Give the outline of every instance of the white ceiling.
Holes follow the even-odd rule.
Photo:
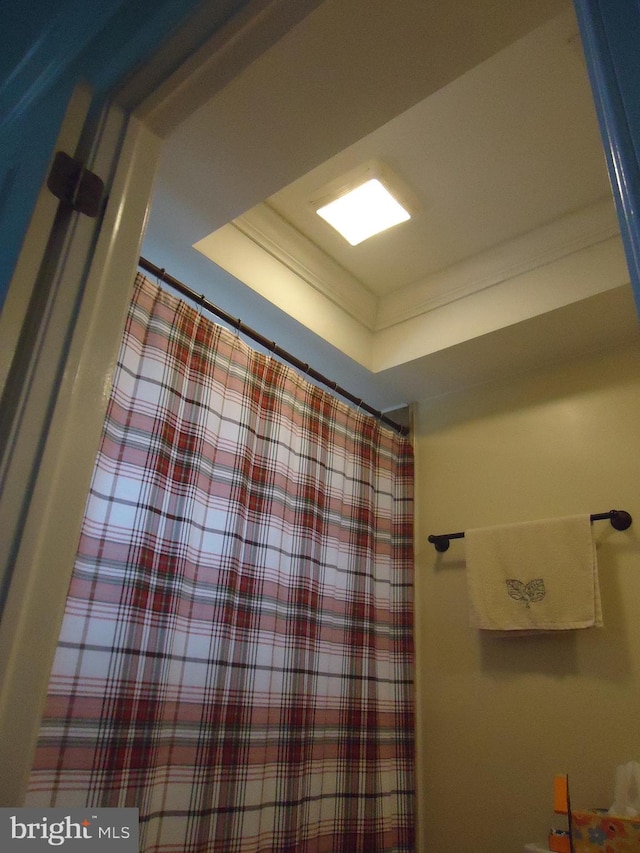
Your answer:
[[[609,187],[573,15],[565,14],[534,31],[357,142],[269,198],[267,204],[351,272],[375,294],[387,294],[609,196]],[[321,188],[350,169],[375,158],[389,165],[410,186],[422,206],[411,222],[356,248],[348,245],[316,215],[308,201],[321,195]]]
[[[383,409],[524,371],[637,337],[637,323],[574,12],[568,2],[454,2],[437,11],[421,0],[392,4],[376,0],[325,0],[234,80],[205,103],[175,130],[166,144],[143,251],[148,258],[358,395]],[[315,214],[310,203],[330,185],[375,159],[396,173],[419,202],[412,220],[352,248]]]

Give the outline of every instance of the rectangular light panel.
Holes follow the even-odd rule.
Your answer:
[[[409,212],[398,202],[378,179],[374,178],[363,183],[351,191],[318,209],[317,213],[334,228],[353,246],[357,245],[370,237],[411,218]]]

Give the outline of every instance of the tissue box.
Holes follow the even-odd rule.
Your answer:
[[[572,810],[572,828],[574,853],[638,853],[640,849],[640,817],[634,818],[628,818],[611,815],[604,809],[594,809],[590,810]]]

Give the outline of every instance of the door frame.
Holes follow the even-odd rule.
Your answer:
[[[80,527],[108,397],[109,386],[121,335],[161,141],[142,124],[113,106],[109,110],[96,160],[118,159],[108,207],[96,241],[90,223],[78,221],[67,237],[62,261],[54,276],[53,293],[44,307],[36,353],[29,371],[28,387],[20,406],[5,478],[4,520],[10,515],[11,529],[16,531],[15,545],[7,538],[6,565],[10,565],[5,605],[0,623],[0,729],[9,734],[0,741],[0,759],[5,770],[0,779],[0,806],[21,806],[26,788],[80,531]]]
[[[599,123],[604,152],[637,309],[640,315],[640,55],[637,48],[640,38],[640,4],[635,0],[574,0],[583,48]]]
[[[0,807],[17,807],[24,801],[91,478],[139,255],[163,138],[215,91],[219,90],[322,1],[318,0],[250,0],[222,28],[218,27],[201,47],[203,23],[209,16],[205,2],[186,27],[112,97],[97,119],[91,112],[91,91],[81,85],[73,96],[56,146],[72,151],[81,146],[87,167],[106,179],[108,198],[99,223],[57,206],[45,186],[41,190],[0,319],[0,335],[7,358],[0,374],[0,389],[11,404],[12,417],[0,470],[5,485],[0,499],[0,521],[5,549],[0,549],[0,577],[4,577],[5,604],[0,622],[0,730],[12,734],[0,740]]]

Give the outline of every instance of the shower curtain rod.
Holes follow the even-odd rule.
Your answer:
[[[608,519],[614,529],[622,531],[628,529],[632,523],[632,517],[627,511],[614,509],[607,512],[590,514],[590,518],[591,522],[598,520],[604,520]],[[457,532],[446,534],[432,534],[428,536],[428,542],[434,545],[435,549],[439,552],[444,552],[449,549],[450,539],[457,539],[466,537],[464,532]]]
[[[239,318],[235,318],[205,298],[204,294],[199,294],[187,285],[167,273],[165,269],[158,267],[145,258],[139,257],[139,267],[194,301],[201,307],[206,309],[233,327],[300,371],[378,419],[402,435],[408,435],[409,431],[407,427],[397,423],[382,412],[374,408],[340,386],[334,381],[329,379],[287,351],[242,322]]]

